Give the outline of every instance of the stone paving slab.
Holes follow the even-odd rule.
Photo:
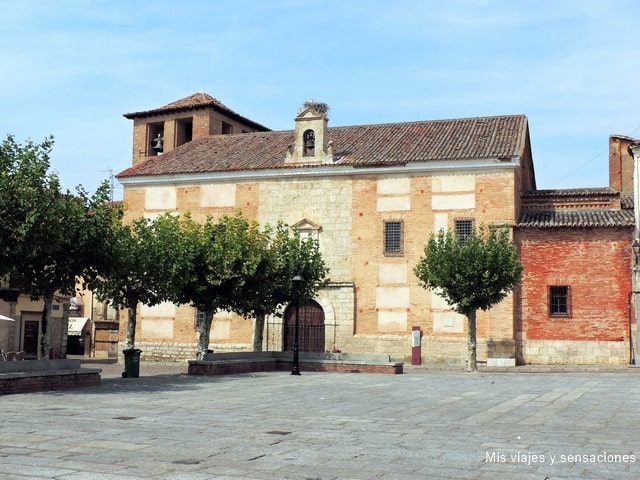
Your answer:
[[[98,480],[157,479],[169,480],[268,479],[329,480],[498,479],[534,480],[568,479],[640,479],[640,448],[638,440],[640,403],[637,369],[614,372],[518,373],[483,372],[478,374],[450,371],[414,370],[401,375],[320,373],[304,372],[299,377],[277,372],[218,377],[194,377],[142,364],[140,379],[124,379],[117,376],[122,366],[113,366],[99,386],[67,391],[0,396],[0,480],[15,479]]]

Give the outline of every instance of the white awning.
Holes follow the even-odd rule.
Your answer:
[[[80,336],[85,326],[89,319],[88,317],[69,317],[68,322],[68,336]]]

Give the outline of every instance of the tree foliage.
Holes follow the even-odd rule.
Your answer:
[[[192,221],[189,225],[189,234],[192,247],[191,271],[183,277],[174,299],[175,303],[190,304],[204,314],[198,326],[198,340],[197,355],[200,359],[207,353],[214,314],[218,311],[232,311],[247,317],[257,317],[254,332],[254,349],[261,350],[264,315],[276,313],[281,306],[293,298],[292,277],[298,273],[306,279],[302,294],[302,298],[311,298],[325,282],[327,270],[320,255],[317,242],[310,240],[301,240],[298,232],[293,232],[283,224],[261,228],[257,222],[248,220],[239,212],[233,216],[224,216],[217,220],[209,217],[202,226]]]
[[[108,186],[105,182],[91,197],[82,187],[77,187],[75,194],[62,191],[57,174],[49,172],[50,164],[49,156],[53,145],[53,138],[49,137],[40,144],[29,141],[24,145],[18,144],[11,135],[0,146],[0,213],[3,219],[3,226],[0,236],[0,273],[16,272],[20,276],[22,291],[35,299],[40,299],[44,301],[39,344],[39,357],[49,357],[49,327],[54,296],[58,294],[69,296],[74,295],[79,279],[93,279],[100,267],[104,230],[110,226],[115,211],[108,202]]]
[[[447,231],[441,230],[438,235],[432,234],[414,271],[422,286],[427,289],[432,289],[442,296],[453,309],[468,318],[468,349],[469,353],[468,364],[470,370],[476,371],[476,343],[475,316],[478,309],[487,310],[504,299],[521,279],[522,267],[518,259],[517,250],[505,229],[487,231],[482,227],[480,231],[461,241],[451,230]]]
[[[287,225],[280,223],[273,230],[267,225],[264,235],[264,240],[260,246],[260,263],[254,275],[245,281],[238,295],[234,297],[232,307],[234,311],[246,317],[255,317],[254,340],[254,351],[260,351],[262,346],[265,315],[282,314],[282,307],[291,301],[296,294],[292,280],[295,275],[300,275],[303,279],[300,295],[302,301],[313,298],[319,289],[326,285],[328,270],[321,255],[318,242],[311,237],[301,238],[299,231],[290,229]]]
[[[127,310],[128,314],[127,330],[125,348],[134,348],[138,303],[153,306],[172,299],[183,278],[191,269],[192,245],[189,235],[191,225],[188,220],[182,220],[170,214],[163,214],[153,220],[140,218],[126,224],[116,220],[104,245],[107,250],[105,256],[108,260],[101,270],[100,276],[95,279],[90,286],[95,292],[98,299],[111,302],[114,306]]]
[[[241,294],[245,282],[256,274],[262,260],[262,253],[266,239],[255,222],[250,222],[239,213],[234,216],[224,216],[217,221],[209,217],[204,224],[190,223],[188,231],[192,250],[191,267],[185,274],[175,290],[174,303],[191,305],[204,313],[204,319],[198,326],[198,336],[197,357],[202,358],[207,353],[213,316],[217,310],[229,311],[233,309],[234,298]]]

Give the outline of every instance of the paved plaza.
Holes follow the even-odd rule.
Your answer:
[[[467,373],[455,371],[409,370],[403,375],[325,373],[304,372],[298,377],[276,372],[217,377],[196,377],[149,367],[142,363],[140,379],[120,379],[121,366],[106,366],[101,386],[66,391],[0,396],[0,479],[107,480],[148,479],[180,480],[247,479],[347,480],[352,479],[511,479],[640,479],[640,370],[626,369],[615,372],[525,373]]]

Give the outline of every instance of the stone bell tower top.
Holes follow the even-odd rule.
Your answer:
[[[328,118],[326,115],[329,109],[327,103],[316,102],[309,99],[300,110],[295,119],[295,138],[293,149],[288,152],[284,163],[297,164],[316,164],[333,163],[333,155],[331,144],[328,140],[327,131]]]

